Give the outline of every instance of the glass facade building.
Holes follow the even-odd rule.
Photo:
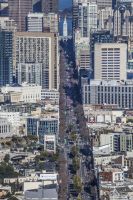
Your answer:
[[[44,135],[54,135],[58,134],[58,119],[54,118],[42,118],[34,117],[31,117],[27,118],[27,135],[30,135],[39,136],[40,143],[41,142],[45,141],[44,140]]]
[[[0,86],[3,86],[7,84],[12,84],[13,78],[12,79],[13,75],[13,33],[9,31],[1,31],[0,34]]]

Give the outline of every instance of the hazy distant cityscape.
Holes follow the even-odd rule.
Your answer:
[[[0,3],[0,199],[11,200],[133,200],[133,0],[59,0],[1,0]]]

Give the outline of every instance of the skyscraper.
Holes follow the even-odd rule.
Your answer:
[[[79,5],[78,9],[79,14],[78,19],[78,28],[79,28],[81,32],[81,36],[84,37],[90,37],[90,33],[96,30],[97,30],[97,19],[98,21],[97,17],[98,15],[97,10],[97,6],[96,2],[89,2],[87,3],[81,3],[77,4]]]
[[[58,12],[58,0],[42,0],[42,12],[47,13],[51,12],[56,13]]]
[[[26,18],[28,13],[31,12],[32,12],[32,0],[9,0],[9,15],[10,19],[16,20],[15,21],[17,24],[19,32],[20,31],[25,31],[26,29]]]
[[[75,31],[78,27],[78,13],[79,7],[78,6],[78,2],[76,2],[73,0],[72,11],[72,19],[73,17],[72,23],[73,35],[74,37]]]
[[[0,31],[0,86],[3,86],[7,84],[12,84],[13,78],[13,33],[10,31]]]
[[[115,7],[114,12],[114,36],[124,36],[133,37],[133,33],[132,29],[133,25],[132,10],[133,8],[131,2],[129,3],[130,2],[124,3],[125,2],[121,2]]]

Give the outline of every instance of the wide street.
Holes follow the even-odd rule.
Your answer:
[[[71,199],[73,200],[77,198],[87,200],[98,200],[97,183],[95,177],[95,173],[93,167],[93,157],[89,137],[89,132],[86,128],[86,124],[84,120],[83,111],[81,103],[81,99],[77,85],[78,81],[77,82],[76,71],[74,67],[74,64],[71,58],[72,52],[66,52],[64,47],[61,50],[61,62],[60,68],[61,66],[60,95],[60,127],[61,125],[60,132],[60,145],[62,150],[61,152],[64,157],[65,162],[64,166],[66,170],[65,175],[67,179],[65,183],[66,185],[61,186],[61,190],[63,191],[62,187],[64,188],[66,196],[65,194],[64,197],[62,193],[61,198],[63,199]],[[82,185],[81,190],[78,194],[74,186],[73,182],[75,174],[72,169],[73,169],[73,159],[71,155],[72,148],[78,147],[77,159],[79,163],[79,167],[76,172],[76,176],[80,177]],[[71,137],[71,133],[75,133],[76,135],[75,141]],[[67,45],[66,41],[64,45]],[[59,179],[62,179],[61,175]]]

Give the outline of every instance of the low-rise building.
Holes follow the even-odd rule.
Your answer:
[[[36,103],[40,101],[41,99],[41,86],[33,84],[29,84],[23,83],[22,86],[11,86],[7,85],[7,86],[1,88],[1,93],[8,94],[8,101],[12,102],[11,103],[15,102],[17,103],[21,102],[28,103]]]
[[[121,133],[113,133],[101,134],[100,137],[100,146],[106,145],[109,144],[110,146],[110,152],[121,152],[132,151],[133,149],[133,136],[131,132],[131,134],[129,133],[125,133],[119,132]]]
[[[55,90],[46,90],[42,89],[41,92],[41,100],[48,100],[46,99],[51,100],[52,100],[58,103],[59,103],[59,91]]]
[[[95,109],[90,105],[84,105],[83,110],[84,108],[84,114],[89,124],[90,123],[121,123],[126,122],[126,118],[123,115],[123,111],[121,110],[110,109],[108,108],[109,109],[99,108]]]
[[[106,167],[102,170],[104,171],[99,172],[99,179],[100,183],[113,183],[124,182],[125,179],[123,170],[118,168],[111,168],[111,166],[107,166],[109,167]]]
[[[44,135],[44,150],[50,152],[56,153],[56,136],[54,135]]]
[[[40,188],[37,190],[30,190],[25,192],[25,200],[36,200],[43,199],[54,200],[58,200],[58,196],[57,185],[50,185],[46,186],[42,187],[44,188]]]
[[[27,118],[27,125],[26,123],[27,131],[27,135],[32,135],[39,136],[39,141],[42,143],[44,143],[44,136],[45,134],[52,135],[58,135],[59,127],[59,121],[58,117],[53,116],[49,117],[45,116],[30,116],[28,117]]]

